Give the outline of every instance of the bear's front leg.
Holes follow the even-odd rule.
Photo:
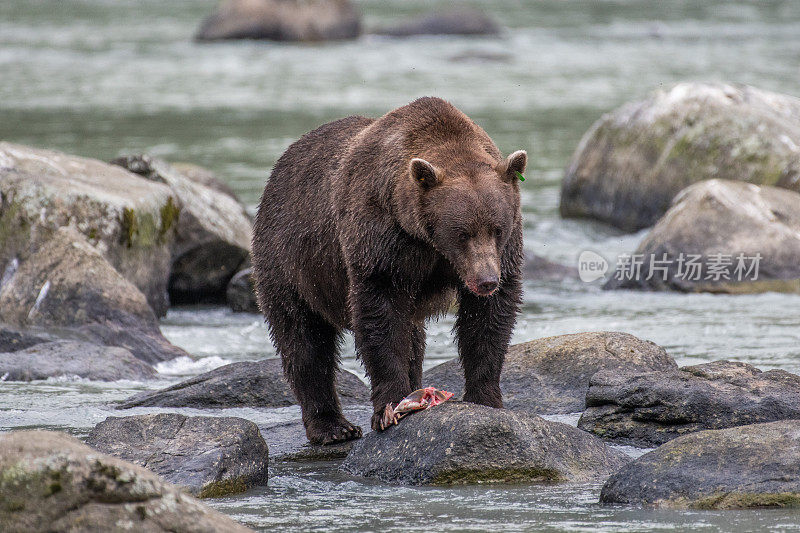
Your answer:
[[[518,269],[509,268],[501,278],[501,284],[496,293],[487,297],[475,295],[465,288],[461,290],[458,316],[455,325],[455,330],[461,362],[464,370],[465,378],[464,400],[470,402],[498,408],[503,406],[499,381],[505,357],[518,312],[521,299],[521,283]]]
[[[374,430],[381,431],[398,422],[392,409],[411,392],[410,373],[414,327],[411,317],[412,303],[410,296],[394,288],[390,282],[360,279],[352,282],[351,299],[352,324],[357,353],[363,362],[372,386],[372,401],[374,410],[371,425]]]

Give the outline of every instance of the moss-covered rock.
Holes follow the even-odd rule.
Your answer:
[[[166,291],[170,265],[170,248],[174,235],[174,221],[178,216],[175,195],[166,185],[149,181],[115,166],[98,161],[0,141],[0,273],[14,260],[24,261],[59,227],[71,225],[121,274],[140,290],[158,316],[165,314],[168,304]]]
[[[142,293],[110,264],[100,252],[75,228],[67,225],[49,233],[49,238],[12,271],[8,272],[0,289],[0,321],[21,328],[37,327],[52,330],[65,337],[92,342],[96,344],[125,348],[138,358],[149,363],[167,360],[187,354],[167,341],[161,334],[156,316]]]
[[[584,136],[567,169],[562,185],[560,212],[564,217],[587,217],[605,222],[624,230],[634,231],[653,225],[667,210],[676,194],[688,185],[708,179],[719,178],[788,188],[800,192],[800,100],[791,96],[767,92],[752,87],[721,84],[682,83],[666,91],[658,91],[645,100],[629,104],[602,117]]]
[[[251,531],[211,508],[142,467],[99,452],[62,433],[39,431],[17,431],[0,435],[0,525],[4,531],[135,531],[188,533],[235,532]]]
[[[86,442],[94,448],[150,469],[168,481],[182,487],[198,497],[218,497],[243,492],[252,486],[266,485],[268,473],[268,448],[256,425],[248,420],[234,417],[190,417],[173,413],[123,417],[110,417],[93,428]]]
[[[311,42],[331,40],[353,39],[359,36],[361,31],[361,17],[359,11],[347,0],[225,0],[217,10],[203,21],[195,37],[198,41],[210,41],[230,39],[258,39],[280,41],[304,41]]]
[[[177,199],[177,203],[165,205],[161,219],[164,224],[158,231],[165,232],[174,227],[175,237],[171,242],[171,260],[169,284],[170,300],[175,303],[224,302],[227,284],[249,256],[252,226],[243,206],[231,196],[189,178],[165,162],[145,155],[134,155],[115,159],[112,163],[126,168],[154,182],[163,183],[170,187]]]
[[[655,344],[625,333],[615,332],[592,332],[543,338],[510,346],[501,376],[501,387],[505,408],[543,414],[562,414],[579,412],[584,409],[586,393],[592,375],[601,370],[626,371],[672,370],[677,368],[676,363],[663,349]],[[452,392],[458,397],[463,393],[464,385],[463,371],[458,360],[454,359],[430,369],[423,374],[423,384]]]
[[[800,193],[779,188],[724,180],[709,180],[688,187],[675,198],[675,203],[641,242],[629,263],[621,262],[604,288],[611,289],[623,288],[693,292],[703,291],[734,294],[766,292],[800,292]],[[633,275],[632,265],[634,259],[641,263],[641,275]]]
[[[787,420],[719,430],[702,431],[677,438],[642,456],[610,477],[601,491],[600,501],[604,503],[646,504],[666,507],[708,509],[795,507],[800,506],[800,420]]]
[[[394,483],[428,485],[525,482],[596,481],[605,478],[629,462],[627,456],[606,446],[598,439],[571,426],[545,420],[537,416],[461,402],[448,402],[410,415],[385,431],[370,433],[356,443],[341,467],[348,473]]]

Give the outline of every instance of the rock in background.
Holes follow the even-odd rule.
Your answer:
[[[127,525],[131,531],[164,532],[246,532],[250,530],[202,503],[144,468],[99,452],[62,433],[39,431],[17,431],[0,435],[0,523],[6,531],[107,531],[113,526],[121,529]]]
[[[250,407],[282,407],[298,404],[283,374],[280,358],[257,361],[238,362],[223,366],[158,391],[140,393],[125,401],[119,408],[144,407],[186,407],[209,408]],[[365,404],[369,402],[370,392],[366,385],[356,376],[348,371],[340,370],[337,375],[337,390],[343,404]]]
[[[623,288],[736,293],[774,291],[800,292],[800,194],[784,189],[723,180],[710,180],[687,187],[676,197],[673,205],[640,244],[634,254],[643,257],[640,276],[632,275],[628,265],[622,265],[604,287],[610,289]],[[686,258],[697,256],[698,267],[687,266]]]
[[[714,431],[704,431],[680,437],[639,458],[610,477],[602,489],[600,499],[602,503],[645,504],[677,508],[716,509],[782,507],[800,507],[800,420],[789,420]]]
[[[165,162],[145,155],[119,157],[111,162],[123,167],[152,181],[167,184],[176,196],[181,210],[176,227],[176,235],[171,245],[171,261],[169,283],[170,301],[174,303],[224,302],[226,287],[233,276],[249,257],[252,225],[242,205],[231,196],[203,184],[193,181]]]
[[[195,36],[197,41],[210,41],[230,39],[257,39],[277,41],[296,41],[311,42],[350,39],[356,39],[361,34],[361,14],[348,0],[225,0],[215,12],[203,21]]]
[[[546,421],[538,416],[458,402],[447,402],[433,408],[413,414],[383,432],[373,432],[358,440],[340,468],[352,475],[377,478],[388,483],[427,485],[444,485],[474,483],[593,481],[607,477],[628,462],[627,456],[606,446],[599,439],[568,425]]]
[[[564,414],[583,411],[590,378],[600,370],[659,370],[663,371],[677,369],[676,363],[661,347],[628,334],[616,332],[597,332],[550,337],[519,344],[509,347],[500,382],[504,405],[507,409],[520,410],[544,414]],[[423,375],[423,385],[432,386],[452,392],[458,397],[463,393],[464,383],[463,371],[458,360],[454,359],[426,371]]]
[[[782,370],[763,371],[742,362],[716,361],[711,363],[684,367],[679,370],[640,373],[603,371],[593,375],[586,398],[587,408],[579,420],[578,427],[602,437],[620,443],[646,447],[657,446],[682,435],[706,429],[719,429],[750,424],[796,418],[800,418],[800,377]]]
[[[156,316],[141,292],[112,266],[95,247],[89,244],[84,235],[72,227],[62,227],[50,233],[50,238],[4,279],[0,289],[0,321],[22,328],[35,326],[57,330],[60,335],[104,345],[124,348],[143,361],[153,363],[187,355],[184,351],[170,344],[161,334]]]
[[[123,169],[95,160],[0,141],[0,272],[12,269],[37,251],[60,226],[72,226],[124,277],[143,293],[157,316],[164,316],[167,308],[167,283],[169,275],[170,251],[179,214],[177,200],[172,190],[164,184],[145,180]]]
[[[98,450],[148,468],[169,482],[182,487],[198,497],[217,497],[243,492],[254,485],[267,485],[268,469],[268,448],[256,425],[245,419],[233,417],[191,417],[171,413],[121,417],[110,417],[96,426],[87,437],[87,444]]]
[[[423,35],[452,35],[475,36],[496,36],[500,34],[500,26],[490,17],[481,11],[473,9],[453,9],[442,12],[425,14],[412,19],[400,22],[392,26],[376,29],[373,33],[379,35],[395,37],[407,37]]]
[[[229,307],[235,312],[241,312],[260,313],[256,298],[254,283],[252,277],[252,268],[247,268],[235,274],[228,284],[226,291],[226,300]]]
[[[157,373],[153,367],[138,359],[126,349],[115,347],[110,347],[75,341],[56,341],[39,343],[31,347],[10,353],[0,353],[0,381],[26,381],[46,379],[50,377],[73,376],[96,381],[137,380],[155,379]]]
[[[800,100],[790,96],[763,91],[752,87],[721,84],[681,83],[667,91],[658,91],[644,101],[629,104],[602,117],[583,138],[568,167],[562,185],[560,212],[564,217],[585,217],[602,221],[624,230],[634,231],[653,225],[667,210],[676,194],[690,184],[708,179],[719,178],[787,188],[800,192]]]

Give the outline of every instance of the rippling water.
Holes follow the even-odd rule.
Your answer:
[[[499,0],[486,4],[507,29],[499,39],[429,38],[394,40],[367,36],[357,41],[313,46],[244,42],[201,45],[190,42],[197,22],[215,6],[215,0],[3,0],[0,4],[0,138],[103,159],[142,150],[175,161],[190,161],[214,169],[253,209],[272,164],[294,139],[323,122],[349,114],[379,115],[424,94],[448,98],[482,125],[505,153],[524,147],[530,154],[528,178],[522,185],[527,249],[572,265],[580,252],[589,248],[610,257],[633,249],[642,235],[626,235],[586,221],[563,221],[557,217],[558,189],[564,166],[583,133],[603,113],[650,90],[684,80],[738,81],[797,95],[800,76],[800,1]],[[600,507],[596,485],[467,487],[450,489],[400,488],[354,479],[337,473],[335,463],[274,466],[269,487],[211,503],[254,527],[293,530],[535,530],[605,531],[798,529],[796,515],[783,511],[684,512]],[[623,330],[663,345],[682,365],[727,357],[800,373],[800,297],[785,295],[728,296],[609,292],[579,282],[529,283],[514,341],[589,330]],[[161,382],[104,384],[71,380],[0,384],[0,428],[41,427],[65,430],[80,436],[114,411],[108,405],[140,390],[158,387],[228,362],[275,355],[260,317],[214,308],[173,308],[162,324],[167,337],[199,358],[161,365]],[[365,0],[358,2],[372,27],[446,2]],[[450,317],[429,325],[428,367],[453,356]],[[241,416],[263,423],[299,416],[296,408],[271,411],[239,409],[215,413]],[[344,366],[362,374],[350,341],[345,347]]]

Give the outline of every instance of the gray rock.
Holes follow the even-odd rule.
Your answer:
[[[261,433],[270,448],[270,457],[272,462],[312,462],[336,460],[345,458],[357,441],[353,440],[329,445],[315,445],[308,442],[304,426],[298,410],[298,418],[288,421],[260,426]],[[362,406],[343,406],[343,414],[352,423],[361,427],[364,434],[371,432],[370,424],[372,413],[372,406],[367,402]]]
[[[526,259],[523,268],[523,275],[525,280],[550,281],[560,281],[570,279],[578,280],[578,270],[576,267],[564,265],[551,261],[543,257],[532,254],[526,254]]]
[[[229,283],[226,292],[226,298],[228,306],[235,312],[240,312],[259,313],[260,311],[257,303],[253,281],[251,276],[252,272],[252,268],[247,268],[235,274]]]
[[[165,162],[145,155],[134,155],[117,158],[112,163],[123,167],[150,180],[168,185],[177,198],[181,210],[171,248],[172,258],[169,283],[170,301],[175,303],[223,302],[228,282],[249,256],[252,225],[242,205],[228,195],[189,179]]]
[[[87,439],[87,444],[98,450],[145,467],[172,483],[199,497],[217,497],[243,492],[255,485],[267,485],[268,471],[268,447],[255,424],[245,419],[233,417],[190,417],[173,413],[164,413],[124,417],[110,417],[93,428]]]
[[[578,427],[615,442],[645,447],[657,446],[682,435],[706,429],[719,429],[756,423],[796,418],[800,418],[800,377],[782,370],[763,371],[742,362],[716,361],[715,362],[685,367],[679,370],[638,373],[601,371],[592,377],[586,400],[587,407],[579,421]]]
[[[241,203],[233,188],[219,178],[215,173],[208,169],[192,163],[184,162],[171,162],[170,166],[191,181],[210,188],[229,196],[239,203]]]
[[[48,336],[23,330],[0,323],[0,353],[7,353],[25,349],[47,341],[52,339]]]
[[[239,362],[226,365],[158,391],[140,393],[125,401],[120,407],[122,409],[141,406],[167,407],[226,408],[233,407],[282,407],[297,404],[295,398],[283,375],[280,359],[268,359],[260,361]],[[337,375],[338,382],[337,387],[341,401],[345,404],[369,402],[370,393],[366,385],[355,375],[341,369]]]
[[[472,35],[495,36],[500,33],[500,27],[493,19],[481,11],[470,9],[460,9],[442,12],[426,14],[410,20],[405,21],[389,27],[377,29],[373,33],[380,35],[395,37],[405,37],[421,35]]]
[[[549,337],[515,345],[509,347],[500,382],[505,408],[543,414],[564,414],[583,411],[585,404],[585,398],[591,376],[600,370],[606,369],[618,371],[633,369],[644,371],[677,369],[676,363],[661,347],[628,334],[616,332],[595,332]],[[463,373],[458,360],[454,359],[430,369],[423,374],[423,384],[452,392],[458,397],[463,393],[464,383]]]
[[[562,216],[593,218],[627,231],[634,231],[651,226],[666,212],[676,194],[690,184],[708,179],[719,178],[788,188],[800,192],[800,148],[796,142],[800,137],[800,100],[790,96],[763,91],[752,87],[721,84],[682,83],[666,91],[657,91],[646,100],[629,104],[604,116],[592,126],[579,145],[567,169],[562,185],[560,209]]]
[[[51,238],[24,261],[0,288],[0,321],[19,328],[39,327],[64,330],[63,336],[104,345],[124,348],[143,361],[153,363],[187,355],[184,351],[170,344],[161,334],[157,318],[142,292],[111,266],[97,249],[89,244],[83,234],[71,227],[62,227],[52,233]]]
[[[357,9],[347,0],[225,0],[215,12],[203,21],[195,36],[197,41],[210,41],[230,39],[255,39],[279,41],[293,41],[312,42],[334,40],[355,39],[361,34],[361,16]]]
[[[605,285],[607,289],[623,288],[657,290],[675,290],[687,292],[748,293],[771,291],[800,292],[800,193],[779,188],[724,180],[710,180],[687,187],[675,199],[675,203],[640,244],[635,253],[644,258],[640,276],[631,275],[624,263]],[[686,266],[686,258],[696,258],[697,272]],[[722,274],[714,274],[715,265],[722,265]],[[749,270],[757,264],[757,270]]]
[[[600,501],[606,503],[645,504],[676,508],[716,509],[782,507],[800,507],[800,420],[788,420],[720,430],[703,431],[680,437],[639,458],[610,477],[601,491]]]
[[[29,381],[61,376],[74,376],[97,381],[114,381],[123,379],[136,380],[154,379],[157,373],[153,367],[135,357],[126,349],[73,341],[56,341],[40,343],[28,348],[10,353],[0,353],[0,381]]]
[[[170,247],[179,213],[174,193],[163,184],[149,181],[118,167],[94,160],[4,142],[0,142],[0,272],[8,270],[15,261],[23,262],[45,242],[58,227],[71,225],[125,278],[142,291],[157,316],[164,316],[168,305],[166,288],[169,274]]]
[[[0,435],[0,524],[4,531],[124,531],[191,533],[242,532],[251,531],[185,493],[144,468],[98,452],[63,433],[39,431],[17,431]]]
[[[377,478],[385,482],[424,485],[446,485],[472,483],[514,482],[596,481],[609,476],[628,462],[627,456],[606,446],[599,439],[568,425],[544,420],[538,416],[460,402],[449,402],[409,416],[383,432],[373,432],[358,441],[341,466],[344,471],[355,475]]]

